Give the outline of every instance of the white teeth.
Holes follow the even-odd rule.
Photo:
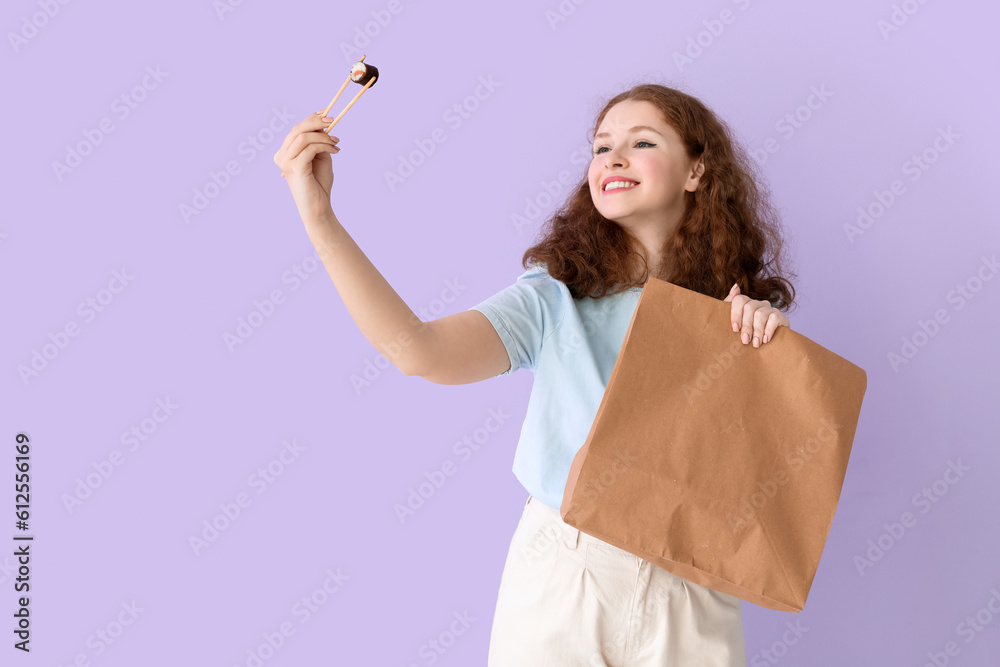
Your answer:
[[[637,183],[621,181],[618,181],[609,183],[605,188],[605,191],[625,187],[630,187],[638,184]]]

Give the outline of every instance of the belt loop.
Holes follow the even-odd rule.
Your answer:
[[[575,550],[578,548],[579,543],[580,531],[573,527],[566,524],[565,530],[564,543],[567,548]]]

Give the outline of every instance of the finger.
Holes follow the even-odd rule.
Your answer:
[[[299,135],[305,132],[315,131],[324,128],[333,122],[333,118],[324,117],[319,113],[315,113],[309,115],[306,119],[294,126],[286,136],[282,145],[281,150],[286,150]]]
[[[319,141],[314,141],[305,145],[301,151],[289,160],[293,164],[302,163],[308,165],[319,153],[325,153],[336,154],[340,152],[340,147],[327,142]]]
[[[307,146],[294,160],[287,162],[284,168],[286,175],[290,174],[307,177],[314,175],[317,162],[321,163],[328,162],[332,163],[332,159],[331,155],[323,155],[323,153],[330,153],[330,148],[318,143]]]
[[[745,295],[736,295],[732,297],[731,316],[731,321],[733,325],[734,332],[739,332],[743,317],[743,306],[751,300]]]
[[[292,143],[286,152],[288,159],[295,159],[307,145],[315,143],[324,144],[335,147],[339,150],[338,141],[335,137],[331,137],[322,132],[308,132],[299,135]]]
[[[741,327],[740,325],[741,341],[745,344],[749,344],[752,338],[753,332],[753,320],[755,311],[759,308],[759,302],[748,299],[741,312]]]
[[[724,299],[725,302],[731,302],[735,297],[739,295],[740,289],[738,283],[734,283],[734,284],[731,288],[729,293]],[[732,326],[734,332],[738,332],[739,328],[739,325],[735,315],[731,314],[731,318]]]
[[[311,165],[315,157],[321,153],[328,153],[335,154],[339,152],[340,148],[327,142],[317,141],[305,145],[299,153],[293,158],[287,158],[281,162],[281,166],[285,174],[292,173],[310,173],[312,168]]]
[[[780,324],[781,315],[780,311],[774,310],[768,318],[764,329],[764,333],[762,339],[762,343],[765,344],[771,340],[775,331]]]
[[[327,127],[331,125],[335,119],[335,117],[317,115],[315,123],[319,130],[320,131],[335,140],[339,141],[339,138],[331,135],[327,133]]]
[[[754,327],[752,344],[755,348],[759,347],[762,343],[764,332],[767,322],[770,318],[772,308],[769,306],[762,306],[754,312]]]
[[[280,149],[274,155],[273,160],[278,166],[282,166],[286,160],[293,159],[299,154],[304,147],[313,142],[317,141],[331,145],[336,146],[340,138],[330,136],[323,132],[318,132],[308,132],[297,135],[288,146]]]
[[[769,317],[763,340],[764,343],[770,342],[773,338],[774,333],[779,326],[785,326],[790,328],[790,323],[788,319],[784,314],[777,310]]]
[[[319,115],[314,113],[299,123],[293,126],[291,130],[287,133],[279,150],[279,152],[286,151],[291,144],[304,129],[304,125],[309,123],[310,121],[319,117]]]

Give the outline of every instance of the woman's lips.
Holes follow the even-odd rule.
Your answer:
[[[640,184],[637,183],[627,187],[621,187],[609,190],[602,190],[603,194],[608,195],[621,192],[625,192],[630,191],[634,189]]]

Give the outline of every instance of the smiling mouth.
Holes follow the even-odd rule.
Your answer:
[[[608,184],[607,188],[601,190],[605,194],[610,194],[616,192],[629,191],[635,188],[640,183],[618,182],[613,182]]]

